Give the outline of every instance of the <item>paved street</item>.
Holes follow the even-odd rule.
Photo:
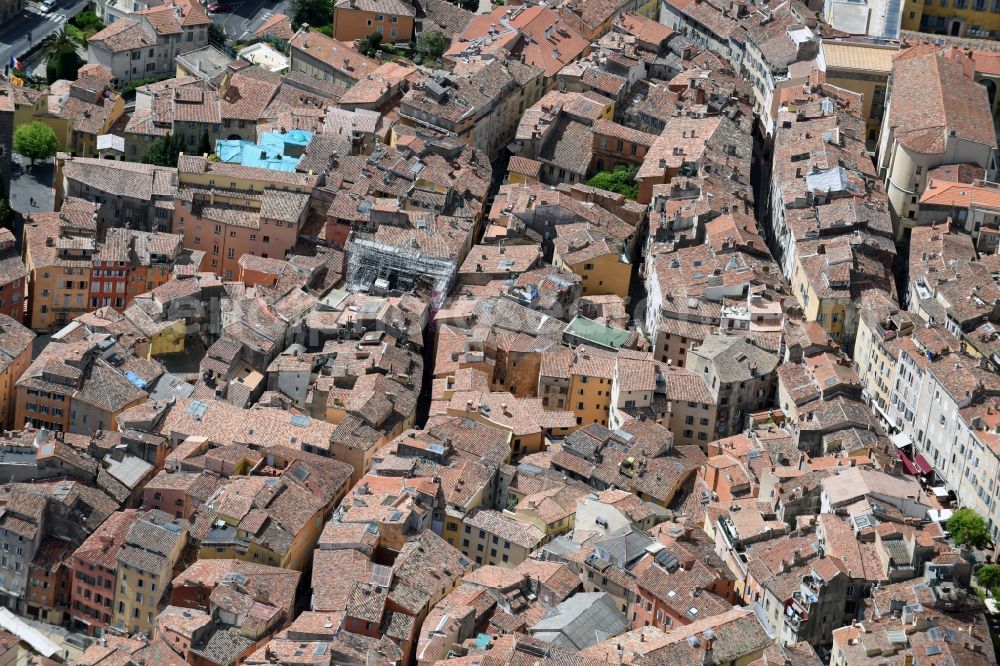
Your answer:
[[[54,172],[54,166],[50,160],[45,163],[37,163],[30,173],[27,169],[28,160],[15,156],[13,161],[22,165],[23,172],[17,176],[11,175],[10,201],[13,209],[23,215],[33,213],[50,211],[54,210],[54,192],[53,188]],[[31,199],[35,200],[36,206],[31,206]]]
[[[219,13],[211,15],[215,24],[224,30],[228,38],[235,41],[247,39],[255,31],[268,19],[276,13],[288,13],[288,0],[282,0],[275,2],[268,0],[254,0],[238,1],[231,3],[232,11]]]
[[[8,66],[11,55],[21,59],[25,53],[61,27],[71,17],[83,10],[88,4],[88,0],[80,0],[76,2],[69,0],[61,0],[54,11],[48,15],[42,14],[36,2],[28,2],[24,13],[18,19],[7,24],[0,29],[0,62],[4,66]]]

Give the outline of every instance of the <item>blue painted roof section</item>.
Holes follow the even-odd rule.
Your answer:
[[[240,140],[217,140],[216,145],[216,152],[222,162],[237,164],[244,166],[290,172],[294,171],[300,159],[301,149],[309,145],[314,133],[302,130],[293,130],[283,133],[268,132],[261,135],[259,143]],[[297,148],[294,155],[287,155],[289,146]]]

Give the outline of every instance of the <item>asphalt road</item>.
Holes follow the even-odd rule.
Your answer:
[[[229,39],[235,41],[245,40],[251,35],[267,20],[273,15],[279,13],[288,13],[288,0],[281,0],[277,2],[270,0],[234,0],[231,4],[231,11],[217,13],[211,15],[213,22],[224,31]]]
[[[28,2],[25,11],[16,19],[4,25],[0,31],[0,66],[6,67],[9,63],[11,55],[21,59],[26,52],[64,25],[68,19],[80,12],[89,4],[89,0],[79,0],[75,2],[68,0],[60,0],[52,13],[45,15],[38,8],[38,2]]]

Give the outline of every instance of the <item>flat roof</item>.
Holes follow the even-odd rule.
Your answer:
[[[587,340],[608,348],[619,349],[628,339],[631,333],[627,330],[620,329],[605,325],[584,317],[576,315],[565,330],[563,334],[572,335]]]
[[[847,69],[883,73],[887,75],[891,72],[893,59],[899,48],[894,48],[861,43],[823,41],[822,48],[828,72],[832,69]]]
[[[286,155],[289,145],[304,149],[312,140],[314,133],[297,129],[282,133],[268,132],[261,134],[258,143],[241,140],[216,140],[216,152],[222,162],[250,167],[289,172],[294,172],[301,157],[301,150],[299,155]]]

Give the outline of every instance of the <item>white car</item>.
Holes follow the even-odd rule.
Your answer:
[[[40,7],[43,12],[47,14],[52,12],[56,8],[57,4],[57,0],[43,0]]]

